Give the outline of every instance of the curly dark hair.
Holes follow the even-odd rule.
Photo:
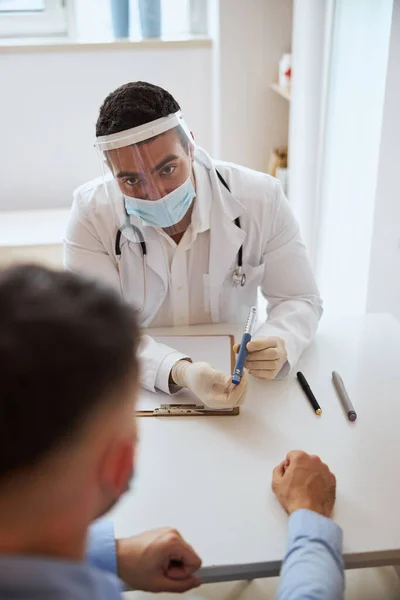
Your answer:
[[[138,81],[124,84],[108,95],[101,106],[98,119],[96,125],[96,137],[112,134],[144,124],[159,118],[167,116],[180,110],[179,104],[169,92],[158,86],[145,82]]]

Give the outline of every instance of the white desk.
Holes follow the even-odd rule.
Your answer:
[[[227,580],[276,574],[285,551],[287,518],[270,489],[272,471],[290,449],[300,449],[320,455],[338,477],[335,519],[345,531],[344,545],[345,561],[348,568],[400,563],[400,434],[400,324],[390,316],[371,315],[360,318],[322,322],[316,342],[305,352],[298,366],[305,374],[323,410],[321,418],[315,415],[293,374],[285,381],[266,383],[249,377],[249,398],[239,417],[154,418],[140,419],[140,447],[136,481],[133,488],[113,513],[118,538],[165,525],[176,527],[201,555],[204,566],[219,565],[225,566],[221,579]],[[338,370],[342,377],[359,416],[355,424],[347,422],[331,382],[331,370]],[[232,325],[175,328],[174,333],[202,332],[235,333],[240,338],[241,330],[233,331]],[[172,329],[156,329],[154,333],[171,335]]]

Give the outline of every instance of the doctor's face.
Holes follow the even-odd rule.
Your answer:
[[[121,191],[124,195],[145,200],[159,200],[183,184],[192,174],[193,146],[188,143],[187,147],[175,128],[146,142],[109,151],[107,155],[109,165]]]

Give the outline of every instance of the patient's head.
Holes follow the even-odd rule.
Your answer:
[[[39,551],[50,551],[62,535],[79,538],[79,534],[91,520],[109,508],[128,487],[133,468],[135,439],[134,402],[138,384],[138,366],[136,354],[139,335],[133,311],[110,290],[70,273],[57,272],[36,266],[19,266],[0,272],[0,552]]]

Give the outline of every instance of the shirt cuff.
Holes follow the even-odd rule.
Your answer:
[[[277,380],[284,379],[290,372],[292,368],[292,367],[288,360],[284,363],[284,364],[281,369],[277,375],[275,379]]]
[[[117,576],[117,567],[116,546],[114,532],[113,522],[109,520],[99,520],[92,524],[89,529],[87,541],[86,558],[90,565]]]
[[[288,532],[288,547],[290,548],[296,541],[299,537],[306,538],[317,538],[327,544],[339,555],[342,553],[343,535],[341,528],[330,519],[309,510],[303,509],[294,512],[290,517]]]
[[[171,394],[178,392],[181,388],[175,385],[170,385],[169,381],[170,373],[174,364],[181,360],[190,360],[190,358],[180,352],[174,351],[166,356],[161,363],[158,370],[155,381],[155,388],[156,388],[166,393]]]

